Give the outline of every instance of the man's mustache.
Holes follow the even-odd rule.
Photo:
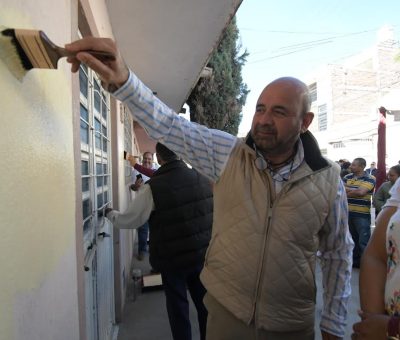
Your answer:
[[[256,125],[254,131],[255,133],[259,132],[264,133],[276,133],[276,129],[272,127],[268,126],[262,126]]]

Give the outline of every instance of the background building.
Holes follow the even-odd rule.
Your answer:
[[[400,94],[400,73],[399,44],[393,35],[392,27],[383,27],[378,35],[376,44],[369,49],[351,57],[339,64],[330,64],[309,75],[307,79],[312,98],[312,111],[316,114],[310,129],[315,135],[324,154],[332,160],[337,160],[344,158],[351,160],[357,157],[363,157],[369,162],[377,160],[377,132],[379,115],[378,108],[382,106],[391,111],[386,117],[387,131],[387,156],[386,163],[389,167],[396,164],[400,158],[397,145],[400,132],[400,103],[398,99]]]

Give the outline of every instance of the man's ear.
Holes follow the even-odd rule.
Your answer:
[[[312,122],[314,117],[314,113],[312,112],[307,112],[303,117],[302,121],[301,132],[302,133],[306,132],[308,129],[308,128]]]

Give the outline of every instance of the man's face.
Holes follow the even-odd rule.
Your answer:
[[[150,153],[146,153],[143,155],[143,159],[142,164],[145,168],[150,168],[152,167],[153,159],[152,154]]]
[[[376,167],[376,163],[374,162],[372,162],[370,166],[371,169],[375,169]]]
[[[313,118],[313,114],[310,112],[303,115],[303,102],[302,89],[296,84],[287,80],[279,80],[272,83],[265,88],[258,99],[256,107],[256,111],[253,117],[251,131],[251,135],[256,145],[262,153],[277,154],[288,151],[292,149],[299,136],[300,132],[306,131]]]
[[[352,173],[358,174],[364,171],[364,167],[360,165],[360,164],[357,160],[353,160],[353,161],[350,166],[350,169]]]

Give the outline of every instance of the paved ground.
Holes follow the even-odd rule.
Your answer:
[[[145,290],[135,301],[130,300],[126,305],[123,316],[122,322],[119,326],[119,331],[118,340],[172,340],[166,311],[164,294],[162,289]],[[351,330],[352,324],[358,320],[357,311],[359,308],[358,285],[358,269],[354,269],[352,277],[352,297],[349,306],[349,317],[346,335],[344,339],[350,339]],[[318,289],[316,319],[316,324],[320,324],[318,320],[320,316],[322,303],[321,280],[321,273],[318,269],[316,275]],[[190,315],[192,322],[193,340],[199,339],[196,314],[193,304],[191,304],[190,311]],[[150,269],[147,259],[144,261],[134,261],[134,267],[142,269],[145,275]],[[319,330],[317,330],[315,339],[320,340],[321,338]]]
[[[359,273],[359,269],[353,269],[351,282],[352,290],[352,294],[351,299],[349,303],[348,310],[348,321],[347,325],[346,332],[344,339],[347,340],[351,339],[352,325],[359,320],[357,312],[359,309],[359,294],[358,285]],[[317,296],[316,321],[316,325],[318,327],[322,308],[322,287],[321,283],[322,279],[321,271],[317,270],[316,280],[318,289]],[[316,328],[316,340],[321,340],[320,330]]]
[[[134,301],[130,298],[127,303],[123,312],[122,321],[119,325],[119,329],[118,340],[172,340],[165,303],[165,297],[162,289],[159,285],[158,287],[144,289],[142,293]],[[191,302],[190,309],[190,318],[192,321],[192,326],[193,340],[198,339],[199,335],[196,312],[193,304]],[[149,274],[150,270],[150,266],[147,258],[143,261],[138,261],[134,258],[134,268],[138,268],[142,270],[143,274]]]

